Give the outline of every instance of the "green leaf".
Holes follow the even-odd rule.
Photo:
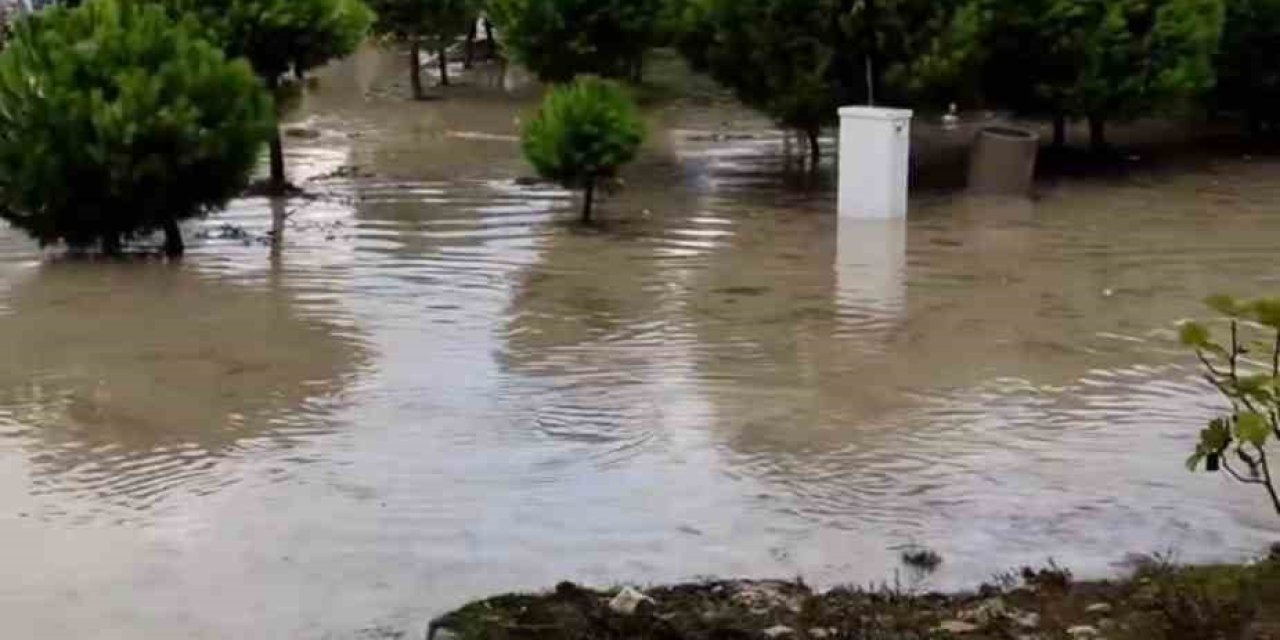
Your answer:
[[[1205,304],[1222,315],[1233,318],[1237,318],[1241,317],[1246,309],[1234,298],[1230,296],[1222,294],[1218,294],[1209,297],[1205,300]]]
[[[1211,337],[1210,333],[1207,327],[1200,323],[1192,321],[1187,321],[1181,324],[1179,334],[1181,343],[1189,347],[1200,348],[1204,348],[1210,343]]]
[[[1272,427],[1266,417],[1260,414],[1252,412],[1245,412],[1236,417],[1236,435],[1241,441],[1248,442],[1259,448],[1263,446],[1272,432]]]
[[[1206,455],[1198,450],[1186,459],[1185,463],[1188,470],[1194,472],[1195,472],[1204,460]]]
[[[1280,298],[1269,298],[1256,300],[1249,304],[1249,313],[1250,317],[1259,323],[1270,328],[1280,331]]]

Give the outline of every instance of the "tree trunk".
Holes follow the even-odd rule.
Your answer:
[[[816,130],[811,130],[806,132],[809,146],[811,171],[816,172],[820,161],[821,153],[819,138],[820,131]]]
[[[271,246],[271,254],[273,259],[279,257],[283,243],[283,238],[285,231],[285,224],[287,213],[285,203],[282,198],[277,197],[270,200],[270,207],[272,215]]]
[[[180,228],[176,221],[172,219],[167,219],[163,225],[164,237],[164,251],[166,256],[172,259],[181,258],[185,252],[185,246]]]
[[[440,85],[446,87],[450,85],[448,70],[447,47],[442,44],[438,49],[438,62],[440,77]]]
[[[874,106],[881,87],[879,72],[880,65],[877,32],[877,8],[874,0],[864,0],[863,8],[865,19],[866,58],[865,62],[866,66],[867,99],[868,105]]]
[[[414,100],[423,100],[425,96],[421,78],[421,42],[417,35],[411,37],[410,46],[410,77],[413,96]]]
[[[581,220],[583,224],[590,224],[592,221],[592,213],[596,184],[596,179],[594,177],[587,179],[583,200],[582,218]]]
[[[279,79],[274,76],[267,79],[267,86],[271,94],[273,101],[276,101],[276,115],[277,121],[269,140],[270,160],[270,189],[273,193],[280,194],[284,193],[286,189],[285,167],[282,141],[279,128],[279,114],[278,97]]]
[[[465,40],[464,57],[464,61],[463,65],[465,69],[469,70],[473,68],[474,63],[476,39],[477,39],[477,24],[478,20],[472,20]]]
[[[1098,116],[1089,116],[1088,120],[1090,135],[1090,144],[1093,151],[1100,152],[1107,150],[1107,144],[1105,134],[1105,120]]]
[[[1054,115],[1053,124],[1053,141],[1052,145],[1054,149],[1059,150],[1065,148],[1066,144],[1067,127],[1066,116],[1060,113]]]
[[[631,81],[637,85],[643,82],[644,72],[644,55],[642,51],[632,62],[631,67]]]

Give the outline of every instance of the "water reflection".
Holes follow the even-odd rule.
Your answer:
[[[359,360],[358,347],[334,335],[325,324],[298,317],[288,292],[245,289],[202,276],[185,267],[143,262],[90,264],[69,262],[48,264],[29,270],[8,288],[0,321],[0,335],[8,336],[0,376],[0,424],[30,452],[35,494],[64,492],[140,508],[156,503],[178,486],[200,493],[230,480],[211,473],[218,459],[254,446],[277,444],[329,430],[329,405],[337,399]]]

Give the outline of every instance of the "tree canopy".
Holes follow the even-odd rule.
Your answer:
[[[488,9],[499,29],[505,49],[543,81],[565,82],[582,73],[617,78],[637,77],[644,54],[661,36],[665,6],[663,0],[488,0]]]
[[[0,216],[45,244],[62,241],[77,249],[100,242],[109,253],[118,250],[122,240],[157,230],[166,232],[166,249],[173,255],[183,252],[177,221],[218,209],[243,188],[274,123],[269,97],[245,61],[227,61],[220,50],[202,39],[190,23],[174,23],[160,7],[123,0],[93,0],[76,9],[53,8],[18,23],[12,40],[0,57]]]
[[[584,78],[569,84],[555,87],[548,94],[538,112],[524,128],[522,142],[524,154],[541,176],[555,181],[567,188],[584,190],[583,221],[590,222],[595,191],[599,180],[615,176],[619,169],[634,158],[644,137],[643,125],[632,102],[624,90],[611,82],[593,78]]]

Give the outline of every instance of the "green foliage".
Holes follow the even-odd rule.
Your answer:
[[[523,129],[523,152],[539,174],[568,188],[585,190],[583,221],[590,221],[592,201],[597,181],[615,176],[620,167],[634,159],[644,136],[643,125],[630,98],[614,83],[596,79],[580,79],[571,84],[552,88],[536,115]]]
[[[664,0],[488,0],[488,10],[498,27],[505,47],[513,57],[544,81],[565,82],[579,75],[592,74],[616,78],[637,78],[644,53],[661,37],[665,9]]]
[[[684,26],[678,48],[695,69],[705,70],[721,84],[732,89],[742,102],[763,112],[781,126],[799,131],[810,138],[812,154],[817,155],[816,139],[822,127],[835,120],[839,106],[871,102],[903,103],[919,99],[935,87],[921,81],[916,64],[937,42],[937,35],[949,24],[953,1],[885,0],[876,3],[847,0],[688,0],[682,11]]]
[[[246,62],[225,60],[222,52],[199,37],[188,24],[174,24],[161,8],[124,0],[94,0],[77,9],[54,8],[19,23],[8,48],[0,56],[0,216],[45,244],[63,241],[76,248],[102,241],[108,250],[117,248],[120,240],[158,229],[176,232],[175,222],[221,207],[244,186],[273,124],[270,100]]]
[[[1227,296],[1214,296],[1207,301],[1208,306],[1227,318],[1230,331],[1229,342],[1217,342],[1207,326],[1189,321],[1181,326],[1180,337],[1184,344],[1195,349],[1204,368],[1205,379],[1220,391],[1229,404],[1230,412],[1211,421],[1201,433],[1195,452],[1187,459],[1187,467],[1193,471],[1202,467],[1211,472],[1225,470],[1239,481],[1263,487],[1271,498],[1276,511],[1280,515],[1280,490],[1269,463],[1269,452],[1280,440],[1280,299],[1262,299],[1251,301],[1239,301]],[[1266,354],[1266,360],[1258,361],[1247,357],[1255,353]],[[1262,335],[1262,340],[1250,340],[1248,335]]]
[[[949,56],[941,66],[944,72],[976,74],[980,94],[988,100],[1023,113],[1089,118],[1098,123],[1111,119],[1125,119],[1179,107],[1214,84],[1213,57],[1218,48],[1225,18],[1225,0],[971,0],[958,12],[943,40]]]
[[[474,0],[369,0],[369,5],[377,15],[374,25],[374,31],[381,35],[402,39],[421,38],[428,40],[429,46],[438,47],[449,43],[466,34],[471,24],[478,16],[478,2]]]
[[[1221,49],[1216,61],[1218,84],[1211,97],[1214,108],[1243,113],[1252,130],[1256,131],[1267,125],[1280,124],[1280,0],[1226,0],[1227,9]]]
[[[304,72],[352,52],[364,38],[373,20],[373,12],[359,0],[158,0],[168,5],[172,12],[189,17],[202,28],[209,39],[221,45],[229,57],[245,57],[259,75],[271,85],[288,71]]]

